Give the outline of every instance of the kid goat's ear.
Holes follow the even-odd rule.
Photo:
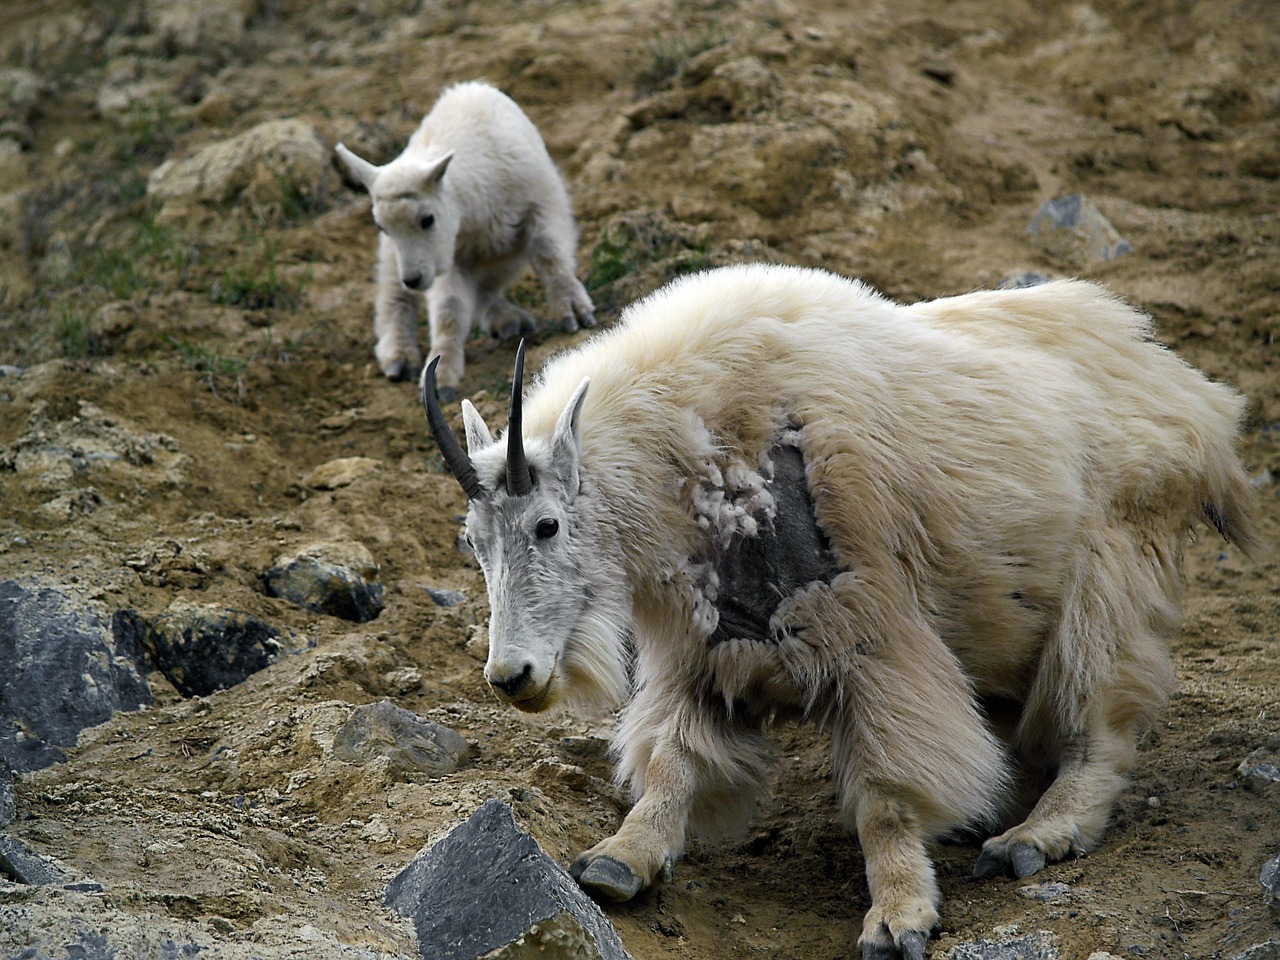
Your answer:
[[[372,186],[378,175],[380,169],[373,164],[361,158],[348,149],[344,144],[340,143],[335,146],[335,151],[350,173],[368,190],[372,190]]]
[[[421,189],[425,189],[439,183],[454,156],[454,151],[449,151],[441,157],[431,162],[424,170],[421,181]]]
[[[578,491],[578,465],[581,455],[581,434],[580,415],[589,385],[589,378],[584,378],[571,397],[559,417],[553,433],[551,445],[553,469],[564,479],[571,496]]]

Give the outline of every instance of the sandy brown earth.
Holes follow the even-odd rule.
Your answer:
[[[580,269],[607,324],[627,301],[690,269],[760,258],[831,268],[907,301],[992,286],[1022,270],[1095,277],[1155,316],[1161,340],[1251,398],[1245,457],[1266,549],[1250,560],[1206,532],[1188,546],[1186,624],[1173,643],[1182,690],[1142,744],[1141,761],[1100,850],[1033,878],[1070,886],[1048,903],[1019,894],[1028,881],[970,879],[976,842],[936,848],[944,904],[936,957],[969,940],[1048,930],[1063,956],[1230,957],[1277,938],[1277,913],[1263,904],[1257,873],[1280,841],[1280,794],[1243,788],[1236,765],[1275,734],[1280,712],[1280,500],[1271,475],[1280,473],[1280,5],[1264,0],[1034,4],[1018,0],[869,2],[284,0],[12,0],[1,7],[0,362],[12,366],[0,383],[0,577],[40,577],[78,588],[104,609],[157,614],[184,600],[251,612],[316,644],[222,693],[185,700],[154,673],[155,706],[86,731],[66,762],[19,778],[14,836],[106,889],[91,895],[6,886],[0,894],[0,955],[22,951],[25,924],[71,913],[118,932],[154,928],[249,952],[309,938],[304,954],[337,956],[343,944],[411,955],[410,930],[379,904],[384,884],[424,846],[493,795],[562,863],[613,830],[626,810],[600,751],[609,720],[524,719],[498,707],[481,680],[486,602],[481,574],[455,546],[465,498],[439,461],[411,387],[382,379],[370,352],[372,226],[367,201],[327,160],[338,139],[379,162],[393,157],[441,88],[453,80],[484,78],[513,95],[539,126],[572,191],[581,230]],[[667,887],[607,912],[636,958],[850,957],[868,901],[858,844],[836,826],[821,735],[782,730],[777,792],[741,848],[692,851]],[[363,542],[379,563],[387,609],[365,625],[311,613],[262,594],[262,574],[282,552],[323,538]],[[432,782],[336,760],[332,736],[354,706],[385,698],[463,733],[473,750],[463,770]],[[146,193],[155,168],[284,117],[315,128],[324,162],[253,168],[219,195]],[[1038,244],[1025,228],[1042,200],[1083,192],[1134,247],[1110,262]],[[466,390],[491,422],[502,423],[512,343],[471,342]],[[324,489],[311,472],[336,458],[369,458],[345,485]],[[32,462],[44,437],[83,452],[73,463]],[[533,366],[586,335],[546,334],[530,353]],[[464,591],[460,607],[434,606],[426,586]],[[517,292],[536,311],[542,290],[530,279]]]

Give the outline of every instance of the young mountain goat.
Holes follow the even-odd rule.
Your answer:
[[[1177,620],[1183,538],[1203,514],[1229,539],[1248,548],[1247,485],[1233,449],[1244,401],[1151,340],[1150,321],[1090,283],[1069,281],[897,306],[860,284],[814,270],[751,264],[686,277],[627,309],[619,325],[549,363],[523,404],[519,353],[506,441],[496,441],[473,406],[462,403],[468,453],[452,435],[435,397],[434,360],[421,386],[434,436],[470,500],[466,528],[487,580],[491,610],[486,678],[499,698],[525,711],[629,700],[615,735],[619,772],[637,801],[618,832],[582,854],[571,869],[585,887],[622,901],[669,873],[691,830],[716,837],[742,831],[770,774],[769,724],[786,717],[809,717],[829,728],[840,813],[860,837],[872,901],[860,938],[864,958],[922,957],[941,902],[925,842],[961,827],[1010,828],[986,840],[974,873],[1029,875],[1050,861],[1095,848],[1135,755],[1135,731],[1158,711],[1175,681],[1166,641]],[[1012,797],[1026,787],[1044,788],[1028,814]]]
[[[373,217],[380,227],[375,312],[376,357],[383,372],[390,379],[415,379],[421,361],[416,336],[421,291],[426,291],[431,353],[441,357],[440,384],[453,389],[460,384],[464,366],[463,346],[473,327],[507,336],[534,327],[533,316],[502,296],[531,264],[543,283],[548,305],[569,332],[594,324],[592,301],[575,275],[577,233],[567,192],[535,126],[509,97],[481,82],[451,86],[439,98],[399,157],[382,167],[374,166],[338,143],[336,154],[373,197]]]

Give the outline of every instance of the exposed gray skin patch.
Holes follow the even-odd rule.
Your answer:
[[[708,641],[711,646],[735,639],[769,642],[777,639],[770,629],[770,621],[781,604],[798,590],[817,581],[829,583],[841,570],[825,535],[818,527],[806,478],[802,452],[795,446],[779,443],[768,452],[774,474],[764,487],[773,499],[777,514],[770,520],[762,520],[754,536],[736,536],[712,563],[718,584],[714,601],[719,621]]]

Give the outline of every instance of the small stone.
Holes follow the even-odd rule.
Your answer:
[[[1270,741],[1265,745],[1251,752],[1238,766],[1237,775],[1247,789],[1258,791],[1270,791],[1280,786],[1280,737]]]
[[[1130,242],[1123,238],[1090,200],[1082,194],[1072,194],[1043,202],[1031,221],[1027,230],[1050,255],[1077,265],[1085,265],[1092,262],[1107,261],[1132,252],[1133,248]]]
[[[381,468],[381,460],[365,457],[339,458],[322,464],[311,471],[305,481],[308,486],[323,490],[333,490],[347,486]]]
[[[74,892],[89,893],[100,893],[104,891],[103,885],[99,883],[91,881],[82,881],[63,884],[62,889]]]
[[[1265,903],[1274,907],[1280,905],[1280,852],[1264,864],[1260,873],[1259,880],[1264,890],[1263,897]]]
[[[0,872],[20,884],[35,885],[58,884],[69,881],[70,877],[53,863],[29,850],[23,842],[12,836],[0,836]]]
[[[1024,271],[1019,273],[1007,275],[998,283],[997,288],[1002,290],[1011,289],[1020,289],[1039,285],[1048,282],[1052,279],[1049,275],[1038,271]]]
[[[427,960],[473,960],[479,956],[508,960],[536,956],[572,958],[576,960],[631,960],[609,919],[558,863],[546,855],[535,840],[517,827],[509,805],[490,798],[471,817],[411,863],[389,884],[384,900],[386,904],[414,922],[420,956]]]
[[[466,595],[460,591],[428,587],[427,586],[426,591],[430,597],[437,605],[445,607],[454,607],[466,601]]]
[[[333,751],[338,759],[358,765],[365,765],[378,758],[387,758],[389,774],[403,780],[414,775],[438,777],[454,772],[466,762],[470,751],[467,741],[455,731],[425,719],[386,700],[357,707],[335,736]]]

